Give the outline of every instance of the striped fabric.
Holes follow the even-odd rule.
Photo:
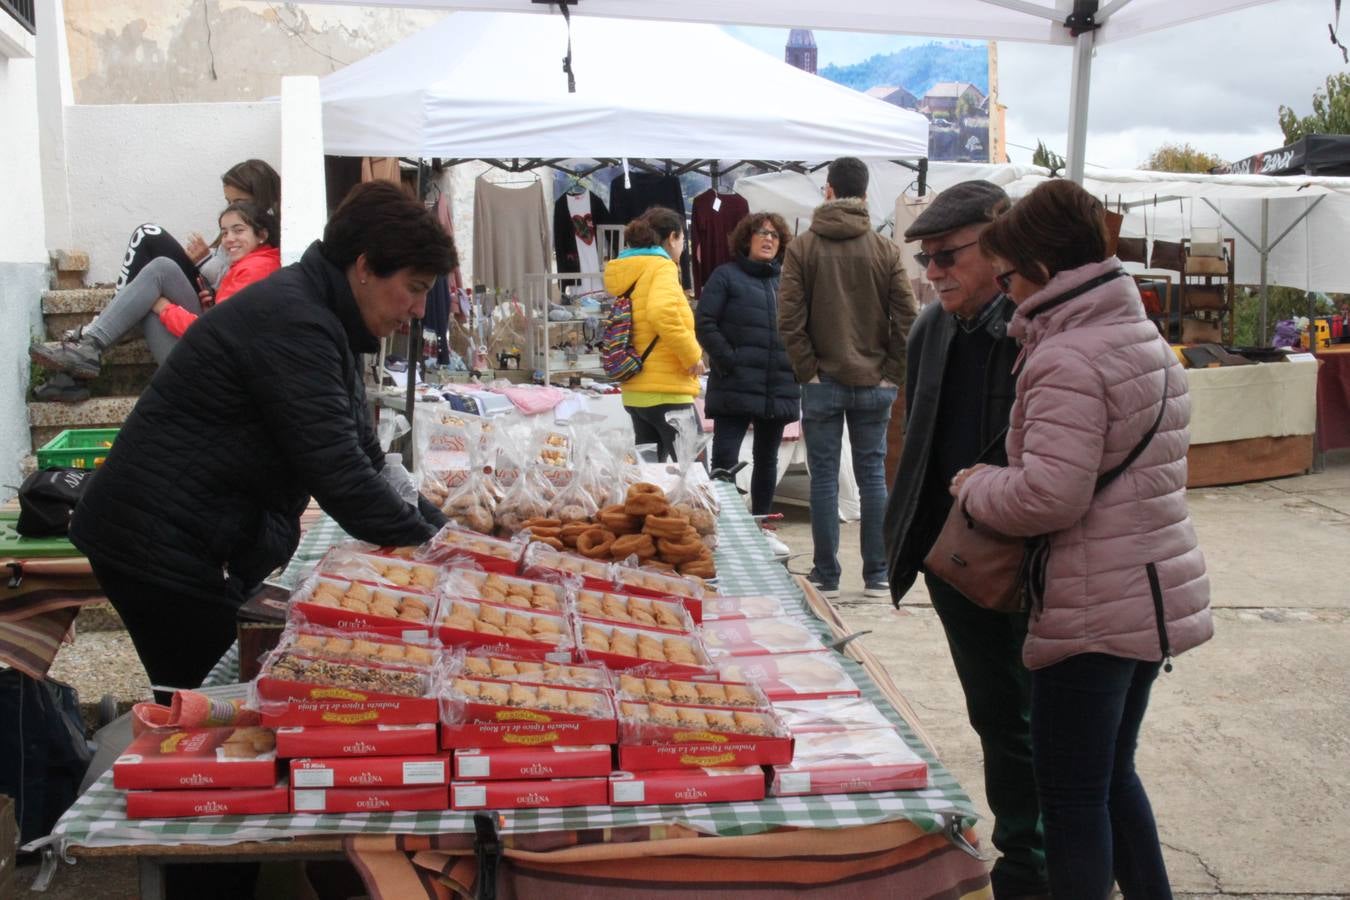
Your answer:
[[[70,633],[80,606],[103,601],[105,597],[97,582],[89,572],[87,561],[80,560],[32,560],[24,563],[24,576],[17,587],[10,587],[9,572],[3,569],[5,582],[0,588],[0,662],[39,680],[44,679],[62,643]]]

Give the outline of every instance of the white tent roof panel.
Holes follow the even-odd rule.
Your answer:
[[[420,155],[426,157],[592,157],[828,160],[844,154],[867,158],[917,158],[927,155],[927,121],[920,115],[802,72],[708,25],[582,17],[573,20],[571,34],[577,93],[569,93],[560,62],[566,50],[567,28],[561,17],[462,11],[384,51],[348,66],[320,80],[325,152],[337,155]]]
[[[911,0],[884,2],[877,0],[581,0],[569,9],[575,17],[597,16],[655,20],[876,32],[943,37],[1068,44],[1073,40],[1061,23],[1073,5],[1067,0]],[[1272,0],[1128,0],[1108,20],[1095,38],[1098,45],[1264,3]],[[521,0],[316,0],[321,3],[454,10],[487,10],[547,13],[558,18],[557,7]]]

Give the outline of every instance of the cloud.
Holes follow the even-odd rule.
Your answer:
[[[1285,0],[1103,46],[1094,55],[1090,96],[1088,161],[1099,162],[1093,154],[1119,159],[1126,153],[1105,148],[1112,139],[1126,145],[1159,137],[1132,165],[1142,160],[1161,141],[1188,142],[1200,149],[1236,158],[1282,144],[1276,120],[1278,107],[1285,103],[1304,115],[1311,110],[1311,96],[1330,73],[1344,69],[1339,54],[1326,39],[1330,5],[1320,0]],[[1061,151],[1067,126],[1071,63],[1070,48],[1008,43],[999,44],[1000,99],[1008,108],[1008,140],[1029,145],[1057,134]]]

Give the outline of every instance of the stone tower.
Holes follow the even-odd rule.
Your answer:
[[[785,60],[788,64],[815,75],[817,71],[817,49],[813,34],[810,29],[791,29],[785,49]]]

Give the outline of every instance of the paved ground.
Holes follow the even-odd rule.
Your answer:
[[[1189,898],[1249,898],[1255,900],[1350,898],[1350,593],[1350,453],[1340,453],[1322,474],[1259,484],[1193,491],[1191,505],[1213,580],[1218,634],[1212,642],[1178,659],[1174,672],[1159,678],[1141,740],[1138,766],[1153,799],[1175,892]],[[887,601],[864,600],[857,562],[857,526],[844,526],[841,558],[847,568],[839,608],[854,628],[873,630],[864,640],[883,661],[915,708],[938,751],[985,814],[978,745],[965,720],[964,706],[940,628],[920,585],[896,611]],[[42,895],[25,890],[34,869],[20,870],[20,897],[84,900],[135,896],[134,865],[88,861],[62,871],[52,891]],[[98,695],[98,670],[130,651],[111,638],[91,647],[99,665],[69,664],[82,694]],[[809,569],[810,534],[806,509],[787,506],[780,535],[800,554],[791,567]],[[987,845],[988,820],[979,826]]]

